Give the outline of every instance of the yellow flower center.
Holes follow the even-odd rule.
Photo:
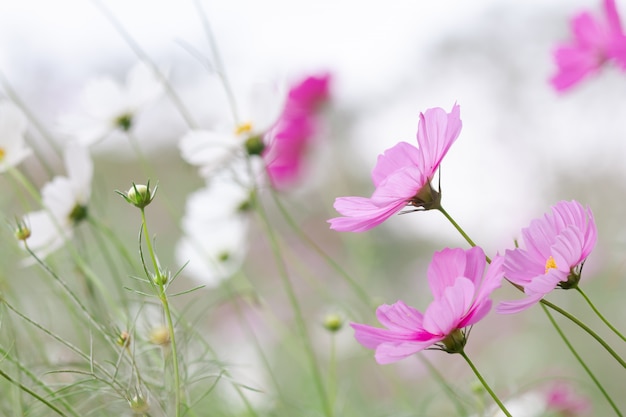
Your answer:
[[[551,255],[547,260],[545,266],[545,273],[549,273],[547,272],[551,269],[557,269],[557,265],[553,257]]]
[[[240,135],[246,133],[250,133],[252,130],[252,123],[248,122],[246,122],[238,125],[235,129],[235,133],[236,135]]]
[[[2,148],[0,148],[0,163],[3,160],[6,154],[6,151]]]

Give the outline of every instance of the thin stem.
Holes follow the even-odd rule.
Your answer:
[[[540,303],[558,312],[576,324],[590,335],[599,343],[626,369],[626,363],[603,339],[587,326],[573,315],[544,299],[540,299]],[[444,215],[453,225],[471,246],[477,246],[471,239],[463,230],[441,206],[439,209]],[[523,291],[522,287],[509,281],[507,281],[519,290]],[[487,261],[489,264],[491,260],[487,256]]]
[[[446,393],[447,397],[454,403],[456,409],[459,416],[465,416],[468,414],[467,411],[457,396],[457,393],[453,387],[449,385],[443,376],[432,363],[428,360],[424,354],[420,353],[417,356],[420,361],[426,366],[433,377],[438,381],[439,385],[443,388]]]
[[[589,305],[592,309],[605,324],[618,336],[624,341],[626,342],[626,337],[613,326],[599,311],[588,297],[584,291],[578,286],[574,288],[579,292]]]
[[[448,213],[442,206],[441,206],[437,208],[446,218],[455,228],[469,244],[473,247],[477,246],[476,244],[465,232],[458,224]]]
[[[210,46],[216,72],[220,80],[223,87],[236,125],[240,123],[240,122],[235,99],[221,58],[215,37],[213,34],[210,23],[205,11],[202,6],[201,1],[195,0],[194,4],[201,19],[202,24]]]
[[[550,308],[558,312],[573,322],[595,339],[599,343],[604,347],[607,352],[613,356],[615,360],[619,362],[622,366],[622,367],[626,368],[626,362],[597,334],[581,321],[577,318],[571,314],[559,307],[544,299],[540,300],[541,304]]]
[[[26,367],[23,363],[9,355],[10,354],[1,347],[0,348],[0,355],[2,356],[2,360],[7,360],[14,364],[17,368],[33,381],[39,387],[45,391],[47,395],[54,396],[55,392],[47,385],[42,381]],[[80,416],[62,395],[58,400],[67,410],[70,414],[76,417]]]
[[[314,240],[301,230],[287,211],[274,190],[272,190],[271,194],[276,205],[289,226],[298,236],[302,240],[307,244],[344,279],[358,296],[361,301],[369,307],[372,307],[373,303],[371,298],[363,288],[333,259],[321,249]]]
[[[174,105],[190,128],[196,128],[197,124],[185,106],[182,101],[165,76],[158,68],[148,55],[126,30],[116,17],[113,14],[100,0],[91,0],[102,13],[142,62],[151,68],[154,73],[164,86],[167,93]]]
[[[20,98],[13,88],[7,77],[0,70],[0,81],[7,95],[15,105],[17,105],[26,116],[30,122],[42,136],[57,155],[60,156],[61,152],[52,135],[39,120],[30,110],[26,104]],[[38,158],[46,170],[50,173],[51,170],[44,158]]]
[[[464,351],[461,351],[460,354],[466,361],[471,368],[478,379],[486,390],[497,404],[504,414],[508,417],[513,417],[508,411],[504,405],[490,387],[469,358]]]
[[[281,279],[294,313],[297,329],[300,334],[310,365],[314,380],[326,417],[332,417],[333,413],[328,397],[323,385],[322,378],[307,330],[303,315],[299,305],[297,297],[281,254],[277,239],[260,201],[257,198],[257,210],[267,233]]]
[[[144,208],[141,208],[142,226],[144,231],[145,239],[154,270],[154,277],[148,276],[148,279],[157,284],[158,288],[158,295],[163,307],[168,329],[170,341],[174,377],[175,399],[175,416],[178,417],[181,415],[181,387],[177,348],[174,329],[174,325],[166,292],[166,278],[162,273],[157,260],[151,241],[146,220],[145,212]]]
[[[621,413],[614,402],[590,369],[582,359],[577,352],[574,347],[567,338],[561,328],[559,327],[551,313],[548,310],[545,305],[542,305],[542,308],[557,331],[566,345],[586,372],[609,403],[618,416],[622,417]]]
[[[18,387],[23,391],[35,398],[39,401],[58,414],[62,416],[66,416],[66,414],[54,405],[38,394],[32,390],[21,383],[15,380],[1,369],[0,370],[0,375],[8,381]]]

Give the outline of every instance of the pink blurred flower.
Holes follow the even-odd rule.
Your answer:
[[[499,303],[497,311],[504,314],[516,313],[530,307],[558,286],[565,289],[575,287],[580,279],[582,265],[594,247],[597,239],[597,231],[591,210],[574,201],[569,202],[561,201],[552,207],[552,213],[546,215],[542,218],[533,220],[529,226],[521,231],[526,249],[518,248],[506,251],[503,267],[505,275],[509,281],[522,287],[527,297],[523,299]]]
[[[586,77],[596,72],[609,60],[615,60],[622,69],[626,71],[626,38],[624,34],[614,0],[604,0],[604,10],[606,15],[604,19],[595,18],[588,12],[581,12],[571,20],[571,27],[574,38],[571,42],[557,46],[553,53],[558,68],[556,74],[549,80],[556,90],[560,92],[567,90]]]
[[[362,324],[352,323],[357,341],[367,348],[376,350],[375,358],[380,365],[397,361],[432,346],[451,353],[461,352],[466,341],[466,335],[462,329],[476,323],[488,314],[491,308],[492,302],[489,297],[494,290],[500,286],[502,278],[501,266],[502,258],[497,256],[482,279],[486,264],[485,254],[479,246],[468,250],[458,249],[445,249],[435,254],[427,272],[428,280],[434,299],[424,314],[400,301],[392,305],[381,305],[377,310],[377,318],[387,328],[378,328]]]
[[[325,74],[317,76],[308,76],[290,89],[283,111],[276,124],[268,136],[268,144],[264,151],[263,156],[268,174],[273,186],[279,189],[285,188],[297,180],[301,174],[303,165],[303,158],[308,148],[310,140],[316,132],[317,124],[317,113],[319,106],[329,98],[330,74]]]
[[[372,179],[376,189],[371,198],[357,197],[341,197],[336,199],[334,206],[336,210],[344,216],[330,219],[331,229],[339,231],[361,232],[366,231],[378,225],[408,205],[423,209],[438,208],[440,194],[431,188],[430,183],[441,161],[458,136],[462,126],[459,107],[456,103],[449,114],[440,108],[429,109],[424,113],[420,113],[420,118],[417,135],[418,148],[406,142],[400,142],[378,157],[377,163],[372,173]]]
[[[591,410],[591,404],[587,398],[577,395],[573,390],[570,385],[563,383],[559,383],[550,388],[546,394],[547,409],[557,413],[564,417],[571,417],[583,415],[589,413]]]

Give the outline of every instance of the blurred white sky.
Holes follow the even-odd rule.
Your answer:
[[[345,160],[352,170],[368,177],[377,155],[400,140],[414,141],[418,112],[437,105],[449,109],[456,100],[460,104],[464,128],[444,164],[444,200],[449,212],[461,214],[461,223],[478,225],[476,232],[500,232],[508,241],[531,216],[536,216],[548,209],[543,201],[533,199],[553,178],[555,170],[563,168],[578,172],[594,169],[615,169],[624,176],[622,159],[626,148],[626,129],[617,114],[623,114],[626,77],[610,69],[561,97],[551,90],[546,81],[553,70],[550,51],[556,43],[568,38],[568,19],[583,8],[600,14],[600,1],[503,1],[403,0],[388,2],[348,0],[291,1],[287,0],[207,0],[202,2],[233,83],[243,79],[291,77],[325,68],[334,72],[337,108],[345,109],[356,118],[349,139],[354,146]],[[79,0],[0,0],[0,68],[29,106],[47,122],[54,122],[56,112],[71,109],[83,84],[91,76],[112,73],[121,79],[137,57],[91,1]],[[104,4],[157,63],[165,67],[186,101],[209,111],[225,107],[222,95],[216,98],[197,86],[207,82],[206,72],[178,42],[185,42],[207,55],[211,53],[192,0],[104,0]],[[409,223],[433,233],[443,228],[438,219],[426,222],[416,216]],[[406,218],[392,220],[389,227],[406,227]],[[505,212],[508,216],[494,216],[494,212]]]

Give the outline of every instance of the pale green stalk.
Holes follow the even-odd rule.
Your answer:
[[[581,295],[600,319],[619,337],[626,343],[626,337],[609,322],[600,312],[595,306],[582,289],[578,286],[574,287]]]
[[[275,259],[278,270],[294,314],[297,328],[302,340],[303,345],[308,358],[315,385],[318,392],[324,413],[328,417],[332,417],[333,412],[323,385],[322,378],[307,330],[304,318],[296,295],[287,270],[282,258],[277,239],[265,212],[258,198],[256,207],[266,231]]]
[[[57,414],[63,416],[67,415],[53,404],[32,390],[21,383],[17,381],[7,374],[0,368],[0,375],[12,384],[18,387],[23,391],[27,393],[39,401]]]
[[[127,31],[120,22],[106,6],[99,0],[91,0],[101,12],[142,62],[151,68],[156,77],[159,79],[165,88],[167,94],[174,105],[190,128],[196,128],[197,124],[184,104],[165,76],[156,65],[144,50],[133,38]]]
[[[123,388],[119,382],[113,378],[112,374],[105,368],[97,362],[90,356],[74,345],[23,314],[10,304],[6,299],[2,299],[2,302],[12,311],[21,318],[63,345],[78,355],[90,364],[92,372],[88,374],[111,387],[121,398],[126,398]],[[107,381],[97,376],[92,369],[96,369],[106,376],[111,381]]]
[[[201,19],[201,22],[209,43],[212,53],[214,66],[225,92],[235,124],[239,124],[240,122],[235,99],[224,66],[222,62],[217,43],[213,34],[210,23],[200,1],[198,0],[194,0],[194,5],[196,8]]]
[[[2,355],[2,359],[8,360],[12,363],[22,372],[33,382],[40,388],[45,391],[48,396],[55,397],[55,391],[42,381],[34,374],[23,364],[18,360],[15,359],[6,351],[0,346],[0,354]],[[57,401],[62,404],[65,408],[71,415],[75,417],[79,417],[78,412],[62,397],[58,397]]]
[[[545,306],[546,305],[542,305],[542,308],[552,324],[555,328],[564,342],[572,353],[576,359],[580,364],[608,402],[618,416],[621,417],[623,416],[610,396],[606,391],[594,374],[582,359],[568,339],[560,327],[559,327],[554,318]]]
[[[275,192],[272,188],[271,194],[284,219],[285,219],[291,230],[295,232],[299,238],[307,244],[329,265],[349,284],[352,289],[358,296],[361,301],[370,309],[373,305],[371,298],[366,292],[337,262],[324,252],[322,248],[305,233],[298,226],[285,208]]]
[[[146,220],[144,208],[140,208],[142,220],[142,225],[146,243],[153,266],[154,270],[154,277],[147,276],[151,281],[157,285],[158,289],[158,296],[163,308],[169,333],[174,376],[175,396],[175,417],[181,417],[181,387],[178,358],[177,348],[175,336],[174,326],[165,287],[166,281],[168,277],[164,276],[158,263],[151,241]]]
[[[462,349],[459,353],[466,361],[472,370],[483,386],[502,411],[507,417],[512,417],[512,416],[501,401],[493,391],[479,372],[475,366],[463,350]]]
[[[5,75],[0,70],[0,80],[5,92],[15,105],[17,105],[26,116],[30,122],[42,136],[57,155],[60,156],[61,152],[56,142],[50,133],[39,120],[30,110],[18,95]],[[38,158],[48,173],[53,172],[46,162],[45,159],[38,156]]]
[[[422,352],[417,354],[418,359],[422,362],[444,390],[448,398],[453,402],[459,416],[465,416],[469,414],[459,399],[458,394],[453,387],[448,384],[444,377],[437,369],[427,358]]]

